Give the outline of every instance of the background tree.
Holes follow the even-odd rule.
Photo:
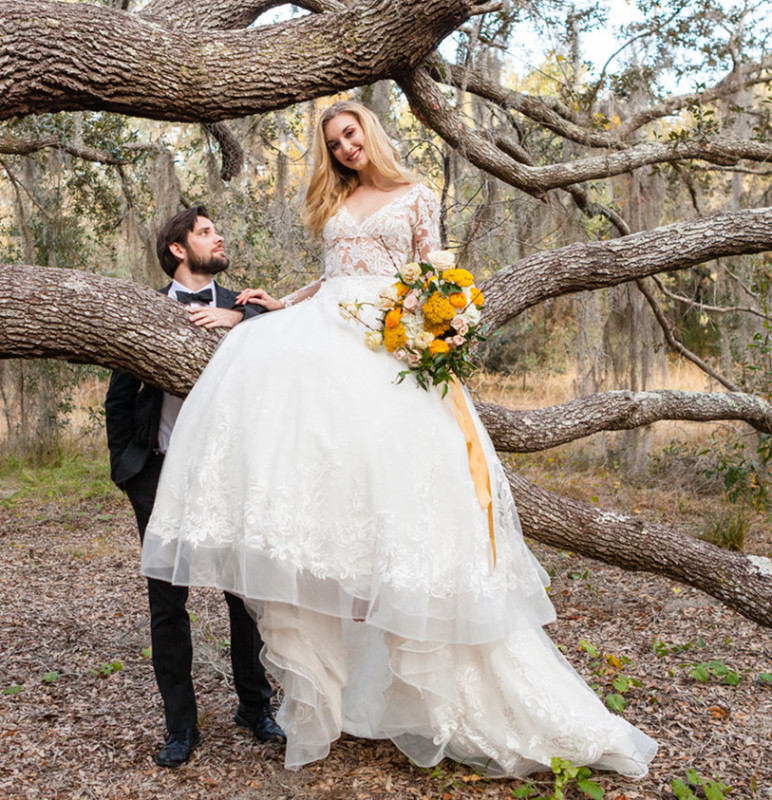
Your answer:
[[[43,266],[5,266],[0,274],[0,355],[28,360],[48,357],[128,371],[182,395],[197,377],[174,352],[212,353],[218,335],[188,329],[184,314],[147,289],[115,281],[118,275],[154,285],[160,277],[152,255],[153,233],[173,209],[202,200],[213,206],[237,255],[234,281],[267,280],[276,291],[295,286],[320,268],[318,246],[306,239],[290,209],[298,205],[317,99],[348,89],[379,110],[410,163],[442,196],[444,238],[485,280],[488,322],[505,333],[489,353],[490,363],[527,374],[562,359],[575,361],[577,398],[562,406],[528,413],[481,405],[481,410],[500,450],[534,451],[602,431],[631,431],[619,448],[629,469],[639,468],[647,451],[640,429],[660,419],[739,420],[757,437],[747,449],[762,476],[772,425],[769,401],[768,263],[762,255],[772,249],[772,214],[765,163],[770,158],[768,23],[762,6],[747,3],[730,9],[710,1],[660,3],[623,31],[619,51],[601,68],[586,59],[583,48],[590,33],[609,24],[603,4],[550,1],[527,3],[462,0],[307,0],[288,18],[263,26],[259,16],[281,4],[267,0],[159,0],[111,3],[0,0],[0,78],[4,187],[15,213],[3,221],[11,259]],[[762,624],[772,625],[772,576],[766,561],[720,550],[673,529],[548,494],[511,472],[511,481],[528,535],[630,568],[661,572],[710,592]],[[707,393],[652,391],[667,370],[666,347],[705,370]],[[524,38],[550,42],[546,53],[521,74],[510,66]],[[5,388],[29,380],[11,376],[26,365],[6,368],[4,406],[23,403]],[[148,346],[160,335],[171,344],[161,355]],[[454,30],[453,45],[435,49]]]

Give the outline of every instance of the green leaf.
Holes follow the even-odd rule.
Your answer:
[[[595,800],[601,800],[604,796],[604,791],[600,785],[592,781],[585,779],[580,779],[577,783],[578,787],[588,796]]]
[[[45,683],[49,684],[55,682],[60,677],[60,673],[57,671],[50,671],[45,674],[43,679]]]
[[[700,664],[691,669],[690,672],[691,677],[696,680],[704,683],[708,681],[710,676],[705,664]]]
[[[725,800],[725,795],[723,790],[729,788],[725,785],[711,781],[704,781],[703,779],[702,783],[707,800]]]
[[[687,780],[693,785],[696,786],[700,784],[700,778],[698,774],[694,768],[689,768],[686,773]]]
[[[15,684],[3,690],[2,694],[7,696],[16,695],[20,693],[22,689],[21,685]]]
[[[768,672],[766,673],[760,673],[759,677],[762,682],[768,683],[772,684],[772,672]]]
[[[620,693],[626,692],[629,690],[630,682],[628,678],[622,675],[617,675],[612,682],[613,687]]]
[[[614,693],[607,695],[605,701],[608,707],[620,714],[626,706],[626,702],[621,694]]]
[[[696,800],[696,797],[689,787],[682,781],[675,778],[671,783],[671,787],[674,793],[679,800]]]
[[[531,796],[536,793],[536,789],[533,785],[530,784],[517,788],[512,791],[511,796],[515,798],[527,798]]]
[[[579,640],[579,645],[581,649],[588,653],[591,657],[595,658],[599,658],[599,652],[585,639],[583,638]]]
[[[142,650],[141,653],[142,657],[149,659],[153,658],[152,657],[152,646]]]

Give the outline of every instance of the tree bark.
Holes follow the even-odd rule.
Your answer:
[[[615,285],[631,280],[669,270],[680,270],[723,256],[763,252],[772,249],[772,207],[706,217],[658,228],[608,241],[576,244],[527,257],[504,269],[480,285],[487,301],[483,318],[493,330],[530,307],[549,298],[574,292]]]
[[[520,517],[524,534],[552,546],[576,552],[628,570],[653,572],[697,588],[725,603],[745,616],[763,626],[772,627],[772,560],[732,553],[668,527],[634,517],[603,509],[546,491],[507,468],[507,474]]]
[[[377,81],[414,67],[473,12],[473,0],[370,0],[347,8],[247,30],[176,30],[149,21],[140,15],[92,5],[34,0],[5,0],[0,3],[0,120],[35,113],[69,110],[102,110],[166,120],[208,122],[270,110]],[[171,12],[180,4],[163,3]]]
[[[741,420],[763,433],[772,434],[772,405],[758,396],[744,393],[718,393],[677,391],[665,390],[637,392],[618,390],[581,397],[556,406],[541,409],[515,410],[485,403],[476,403],[476,407],[497,449],[501,451],[525,453],[541,451],[603,431],[635,429],[662,420],[683,420],[703,422],[725,420]]]
[[[122,371],[180,396],[187,394],[202,370],[197,365],[207,364],[224,333],[221,329],[207,330],[189,325],[184,307],[148,287],[134,283],[68,269],[5,265],[0,268],[0,358],[56,358],[78,363],[88,363]]]

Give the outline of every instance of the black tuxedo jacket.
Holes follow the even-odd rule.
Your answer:
[[[163,397],[163,391],[155,386],[145,384],[137,378],[116,371],[112,373],[105,402],[106,428],[111,467],[111,478],[119,486],[123,488],[128,480],[134,477],[142,470],[150,455],[158,445],[158,435]],[[215,283],[215,306],[232,309],[235,305],[236,292]],[[248,304],[245,309],[245,320],[266,311],[264,307],[254,304]],[[168,295],[171,283],[159,291]]]

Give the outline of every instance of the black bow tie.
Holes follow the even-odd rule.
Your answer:
[[[192,292],[194,293],[178,290],[176,293],[176,299],[183,304],[198,303],[205,305],[209,305],[211,302],[213,297],[211,289],[206,289],[199,292]]]

